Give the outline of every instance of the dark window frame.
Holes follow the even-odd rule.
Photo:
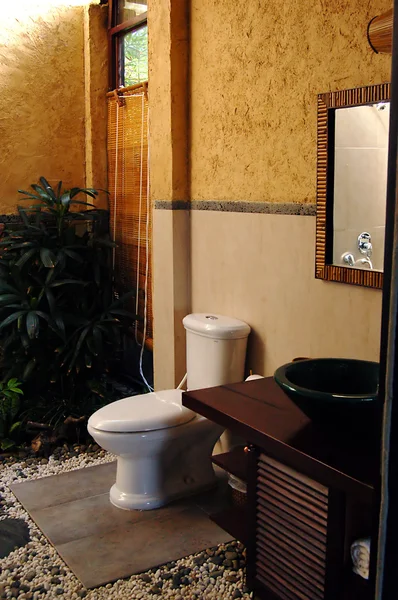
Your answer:
[[[124,68],[124,57],[120,51],[121,46],[120,42],[120,38],[130,31],[137,29],[147,24],[147,12],[143,13],[135,18],[127,20],[117,25],[117,18],[119,3],[124,0],[109,0],[108,11],[108,48],[109,70],[109,89],[112,90],[121,87],[122,81],[122,75]]]

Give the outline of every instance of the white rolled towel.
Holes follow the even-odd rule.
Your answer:
[[[362,538],[353,542],[351,546],[351,556],[353,564],[353,571],[360,576],[365,579],[369,579],[370,546],[370,538]]]
[[[264,376],[257,374],[251,374],[244,380],[246,381],[250,381],[264,378]]]

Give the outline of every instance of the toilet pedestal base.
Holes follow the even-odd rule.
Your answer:
[[[110,502],[116,507],[125,510],[150,510],[160,508],[182,497],[185,497],[203,492],[213,488],[217,484],[217,480],[215,477],[212,481],[206,485],[194,488],[190,490],[185,490],[172,496],[166,497],[153,496],[134,494],[127,494],[118,489],[116,484],[113,485],[110,490]]]
[[[222,428],[212,423],[206,419],[200,418],[184,426],[173,428],[169,431],[167,437],[162,438],[159,431],[159,440],[151,439],[151,443],[141,447],[141,451],[130,455],[119,456],[117,460],[116,482],[110,490],[110,502],[120,508],[128,510],[149,510],[161,507],[176,499],[198,493],[214,486],[217,482],[212,463],[212,450],[217,439],[222,432]],[[184,431],[186,435],[180,435]]]

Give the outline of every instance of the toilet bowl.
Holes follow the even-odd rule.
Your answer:
[[[164,505],[177,498],[193,494],[210,487],[216,483],[211,457],[213,448],[223,431],[222,427],[191,411],[182,405],[182,390],[174,389],[149,393],[122,399],[105,406],[92,415],[88,422],[88,431],[100,447],[116,455],[117,459],[116,481],[110,491],[110,500],[115,506],[125,509],[153,509]],[[200,313],[189,315],[182,320],[187,333],[187,389],[197,389],[243,381],[246,348],[250,327],[245,323],[236,319],[215,314]]]
[[[212,487],[216,482],[211,460],[212,449],[224,429],[181,405],[181,391],[176,389],[135,396],[117,401],[99,410],[90,417],[88,424],[88,431],[98,445],[117,456],[117,479],[110,491],[110,500],[115,506],[125,509],[153,509],[164,505],[180,497],[189,495]]]

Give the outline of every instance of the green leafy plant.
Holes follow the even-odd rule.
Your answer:
[[[18,207],[21,223],[7,227],[0,241],[0,368],[5,378],[15,377],[24,382],[27,403],[38,402],[47,412],[55,404],[62,408],[60,416],[73,412],[78,415],[85,413],[87,403],[91,406],[93,397],[98,400],[102,397],[98,392],[103,376],[117,365],[121,355],[123,334],[136,317],[124,307],[131,294],[119,297],[114,285],[112,263],[113,244],[108,235],[108,213],[80,198],[85,197],[96,198],[99,192],[90,188],[62,189],[62,181],[54,188],[42,176],[39,184],[32,184],[32,191],[19,190],[24,200],[31,201],[28,207]]]
[[[3,451],[9,449],[16,445],[15,436],[17,436],[21,425],[21,421],[17,419],[20,412],[21,405],[21,401],[20,397],[23,393],[19,386],[22,385],[14,378],[5,383],[0,383],[0,447]]]

